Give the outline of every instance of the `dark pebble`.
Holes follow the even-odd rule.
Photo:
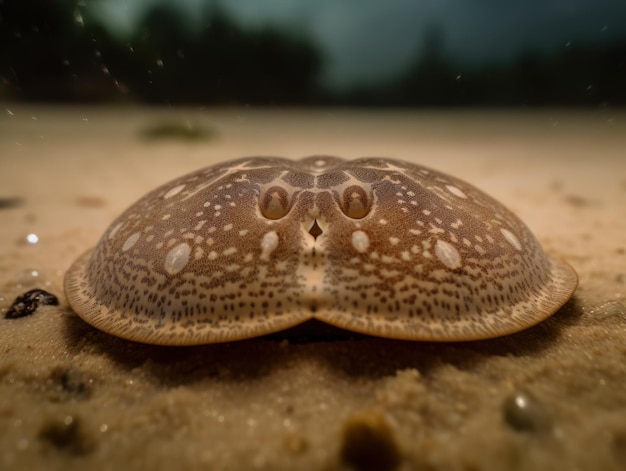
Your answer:
[[[527,392],[515,391],[504,399],[502,406],[502,410],[505,422],[509,427],[517,431],[524,432],[539,432],[551,430],[551,421],[549,416],[539,401],[531,394]]]
[[[380,412],[374,410],[356,413],[347,419],[343,426],[340,455],[343,462],[353,469],[360,471],[391,471],[397,469],[401,460],[398,446],[389,423]]]
[[[51,378],[60,386],[60,390],[73,398],[80,399],[88,398],[91,394],[91,389],[89,384],[83,373],[79,370],[73,367],[61,368],[55,369],[52,373]]]
[[[33,289],[16,298],[14,302],[5,315],[5,319],[15,319],[27,316],[33,314],[38,309],[40,305],[58,305],[59,303],[57,297],[41,289]]]
[[[78,417],[67,416],[62,420],[51,420],[44,423],[39,433],[39,438],[44,441],[49,443],[56,448],[70,453],[76,455],[81,455],[90,452],[94,447],[94,439],[85,433]]]
[[[17,197],[0,197],[0,210],[16,208],[21,206],[24,202],[25,201],[21,198]]]

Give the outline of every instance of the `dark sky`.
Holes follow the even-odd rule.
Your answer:
[[[522,50],[532,49],[548,51],[581,43],[598,43],[626,37],[626,0],[305,0],[215,0],[241,24],[253,27],[270,24],[308,33],[323,50],[328,61],[324,79],[327,84],[337,88],[356,83],[366,83],[393,76],[400,72],[417,53],[428,28],[437,27],[443,32],[446,50],[462,62],[472,63],[511,58]],[[168,0],[100,0],[96,14],[113,30],[122,36],[128,34],[145,9],[150,5]],[[169,0],[189,13],[190,27],[193,27],[194,13],[209,0]]]

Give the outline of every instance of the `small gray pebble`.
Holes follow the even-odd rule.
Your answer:
[[[547,412],[541,403],[531,394],[527,392],[518,390],[512,393],[504,399],[502,406],[502,410],[505,422],[509,427],[517,431],[524,432],[537,432],[548,431],[552,428],[551,420]]]

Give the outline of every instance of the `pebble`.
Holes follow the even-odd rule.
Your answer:
[[[71,366],[66,368],[61,367],[54,370],[51,375],[51,379],[57,384],[62,392],[77,399],[81,399],[89,397],[91,394],[90,382],[81,371],[74,367]]]
[[[343,423],[340,453],[341,459],[345,464],[358,471],[391,471],[397,469],[401,460],[399,448],[389,422],[379,410],[367,410],[354,413]]]
[[[540,401],[535,398],[535,396],[526,391],[515,391],[505,398],[502,404],[502,411],[504,418],[506,424],[514,430],[522,432],[541,432],[550,430],[552,426],[550,418]]]
[[[12,305],[6,313],[4,317],[7,319],[16,319],[30,315],[34,313],[38,309],[40,305],[58,305],[59,303],[57,297],[41,289],[33,289],[16,298]]]
[[[95,444],[93,438],[87,435],[84,431],[79,417],[68,415],[61,420],[55,419],[45,421],[40,430],[39,435],[40,439],[51,444],[57,448],[68,452],[74,455],[82,455],[92,450]]]

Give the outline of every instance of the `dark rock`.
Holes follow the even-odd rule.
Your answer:
[[[14,302],[5,315],[5,319],[15,319],[27,316],[33,314],[38,309],[40,305],[58,305],[59,303],[57,297],[41,289],[33,289],[16,298]]]

